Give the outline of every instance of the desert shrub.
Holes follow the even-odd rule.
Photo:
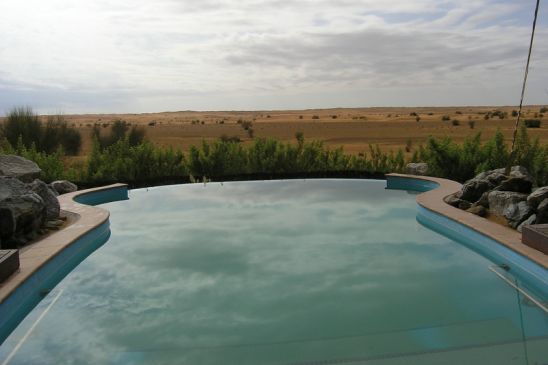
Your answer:
[[[241,141],[240,137],[236,136],[227,136],[226,134],[222,134],[224,135],[221,135],[220,140],[224,142],[240,143]]]
[[[152,121],[148,123],[148,126],[152,126],[150,127],[156,126],[157,122],[156,121]]]
[[[450,116],[448,115],[443,115],[442,117],[442,121],[447,121],[451,120]]]
[[[127,139],[130,146],[137,146],[144,142],[145,134],[145,130],[135,125],[130,127],[128,123],[119,119],[113,122],[110,129],[110,133],[106,134],[102,133],[98,125],[94,125],[92,132],[92,138],[97,141],[98,145],[102,148],[107,148],[115,144],[121,140]]]
[[[541,107],[539,111],[539,113],[545,114],[543,113],[548,113],[548,107],[544,106],[545,107]]]
[[[238,124],[241,124],[242,128],[247,131],[248,130],[253,126],[251,125],[253,125],[251,121],[243,121]]]
[[[320,119],[321,118],[317,115],[313,115],[312,118],[313,119],[318,120],[316,119]]]
[[[170,148],[163,149],[156,147],[149,142],[145,142],[134,146],[130,145],[128,138],[124,138],[105,148],[102,148],[98,140],[94,140],[93,147],[88,160],[86,174],[85,178],[88,183],[96,181],[102,183],[119,181],[126,182],[143,181],[163,177],[187,176],[187,171],[184,156],[181,151]]]
[[[32,146],[37,152],[43,152],[50,154],[61,148],[69,155],[77,155],[81,146],[81,137],[79,132],[73,127],[69,125],[62,116],[50,116],[44,125],[30,107],[19,107],[11,110],[8,114],[5,122],[0,129],[0,137],[6,139],[13,147],[20,143],[29,150]]]
[[[486,113],[484,117],[484,119],[488,120],[489,119],[493,117],[497,117],[500,119],[506,119],[508,115],[508,113],[497,109]]]
[[[439,139],[433,138],[429,138],[425,147],[419,149],[419,154],[418,159],[429,164],[429,168],[435,176],[445,177],[449,177],[458,181],[464,181],[474,176],[477,167],[482,161],[479,153],[480,145],[480,133],[474,137],[466,139],[462,145],[455,144],[449,137]]]
[[[456,111],[455,114],[460,115],[463,113],[460,111]]]
[[[541,122],[541,120],[539,119],[528,119],[524,120],[524,125],[528,128],[540,128]]]
[[[415,112],[411,112],[410,115],[411,116],[415,116],[416,117],[419,115]]]
[[[420,122],[421,119],[420,116],[416,116],[415,120],[417,121],[415,122]]]
[[[74,128],[69,126],[62,116],[49,116],[42,133],[41,150],[47,153],[53,153],[61,146],[67,155],[77,155],[79,152],[81,147],[82,141],[80,133]]]
[[[447,138],[429,138],[425,146],[419,146],[410,161],[422,161],[428,163],[433,175],[452,179],[463,182],[473,177],[479,172],[492,169],[505,167],[510,161],[510,147],[505,143],[503,133],[499,129],[494,137],[482,144],[479,133],[474,136],[465,140],[462,144],[458,144]],[[538,138],[531,142],[526,127],[522,126],[517,134],[514,156],[510,164],[524,166],[530,172],[538,186],[548,185],[548,145],[541,146]]]
[[[455,119],[451,121],[452,125],[454,126],[458,126],[460,125],[460,121],[456,119]]]
[[[469,129],[474,129],[475,127],[475,121],[473,120],[469,120],[468,123],[469,127],[471,128]]]
[[[405,149],[405,151],[409,153],[411,151],[413,142],[412,141],[411,139],[407,139]]]
[[[516,110],[512,110],[511,115],[513,117],[517,117],[518,115],[518,111]]]
[[[35,148],[42,140],[43,129],[38,116],[34,113],[30,107],[18,107],[13,109],[8,113],[5,121],[0,131],[3,138],[4,138],[9,142],[11,146],[16,146],[19,141],[27,148],[29,148],[34,144]]]
[[[299,115],[299,119],[303,119],[303,115]]]
[[[336,115],[332,115],[332,117],[331,115],[332,119],[336,119],[339,117]]]

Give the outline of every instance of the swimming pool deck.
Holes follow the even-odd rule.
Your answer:
[[[447,217],[488,237],[507,247],[534,262],[547,269],[548,267],[548,256],[545,254],[522,243],[520,233],[514,230],[457,208],[445,203],[444,198],[460,190],[462,185],[459,183],[451,180],[426,176],[422,176],[399,174],[387,174],[387,177],[399,178],[416,179],[435,183],[440,186],[430,191],[419,194],[416,199],[417,203],[421,206],[429,210]]]
[[[33,274],[64,250],[77,242],[79,238],[107,221],[109,217],[109,212],[104,209],[88,205],[81,204],[73,200],[79,196],[91,193],[116,189],[128,186],[125,184],[114,184],[112,185],[79,191],[62,195],[58,197],[62,213],[67,219],[67,225],[57,232],[51,234],[39,241],[33,243],[20,249],[19,253],[20,265],[19,270],[12,275],[4,282],[0,284],[0,305],[4,302],[18,287],[31,278]]]

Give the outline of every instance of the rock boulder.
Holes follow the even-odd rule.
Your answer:
[[[57,197],[57,193],[51,188],[41,180],[36,179],[29,185],[30,189],[41,197],[46,207],[46,220],[54,220],[59,218],[60,209],[60,205]]]
[[[512,176],[507,179],[501,182],[499,186],[496,187],[495,190],[506,191],[525,193],[530,194],[532,186],[532,182],[529,178],[525,177],[512,177]]]
[[[65,180],[56,180],[58,181],[53,181],[50,185],[59,195],[77,191],[77,186],[73,183],[69,181]]]
[[[525,200],[517,203],[512,203],[507,206],[504,211],[503,215],[507,220],[509,225],[513,228],[517,228],[522,222],[528,218],[534,213],[533,209],[529,206]]]
[[[0,155],[0,176],[14,177],[24,182],[29,183],[40,176],[41,170],[36,163],[19,156],[15,155]]]
[[[40,196],[34,192],[25,184],[16,178],[10,177],[0,177],[0,210],[3,211],[2,216],[8,218],[10,214],[7,211],[11,212],[12,222],[7,222],[2,227],[2,235],[12,232],[11,237],[2,240],[2,248],[13,248],[17,245],[18,237],[25,237],[34,234],[46,220],[46,208],[44,202]]]
[[[406,165],[406,171],[408,174],[417,175],[427,175],[428,173],[428,165],[429,164],[420,162],[421,163],[410,163]]]
[[[481,217],[485,217],[487,215],[487,211],[486,208],[480,205],[474,205],[465,211],[477,215]]]
[[[500,191],[491,191],[488,196],[489,208],[491,213],[499,216],[504,216],[504,212],[507,207],[512,204],[516,204],[527,199],[527,194],[520,193],[516,192]]]
[[[456,197],[469,202],[475,202],[479,200],[483,193],[484,193],[492,188],[492,185],[486,180],[480,180],[472,179],[467,182],[462,186],[461,191],[456,194]]]
[[[536,209],[541,202],[545,199],[548,198],[548,186],[544,186],[544,187],[539,188],[533,192],[528,196],[527,201],[529,205]]]
[[[536,216],[537,214],[536,224],[543,224],[548,223],[548,198],[546,198],[539,205],[538,204]]]

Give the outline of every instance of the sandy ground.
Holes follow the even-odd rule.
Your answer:
[[[113,120],[119,119],[144,127],[148,139],[159,146],[172,146],[187,151],[190,146],[200,144],[202,140],[212,140],[224,135],[229,136],[238,136],[244,144],[253,141],[238,121],[251,121],[255,137],[270,137],[283,141],[295,142],[295,132],[303,132],[306,139],[321,139],[330,147],[343,146],[346,152],[355,154],[368,151],[368,144],[378,144],[383,151],[403,149],[410,144],[412,150],[425,141],[430,135],[439,137],[448,136],[460,142],[466,137],[481,131],[483,140],[491,138],[499,127],[509,141],[511,137],[515,121],[510,112],[517,107],[460,107],[422,108],[371,108],[280,111],[226,112],[197,112],[189,111],[143,114],[123,114],[65,115],[68,122],[78,128],[82,133],[84,141],[82,154],[87,154],[91,145],[90,137],[92,126],[97,123],[105,127],[105,132]],[[529,129],[531,137],[539,137],[543,143],[548,143],[548,115],[545,115],[540,129]],[[498,116],[485,121],[484,114],[497,109],[507,112],[509,117],[501,120]],[[534,118],[542,106],[529,106],[524,109],[524,118]],[[442,121],[442,116],[448,116],[450,121]],[[458,120],[460,125],[454,126],[452,120]],[[470,121],[475,124],[473,129],[469,126]],[[420,119],[417,123],[416,116],[411,113],[416,113]]]

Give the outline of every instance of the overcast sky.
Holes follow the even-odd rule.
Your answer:
[[[535,0],[294,0],[0,0],[0,114],[17,105],[29,105],[42,113],[127,112],[148,112],[173,110],[239,110],[385,106],[514,105],[518,103],[530,34]],[[544,0],[541,5],[526,97],[527,104],[548,104],[548,3]]]

